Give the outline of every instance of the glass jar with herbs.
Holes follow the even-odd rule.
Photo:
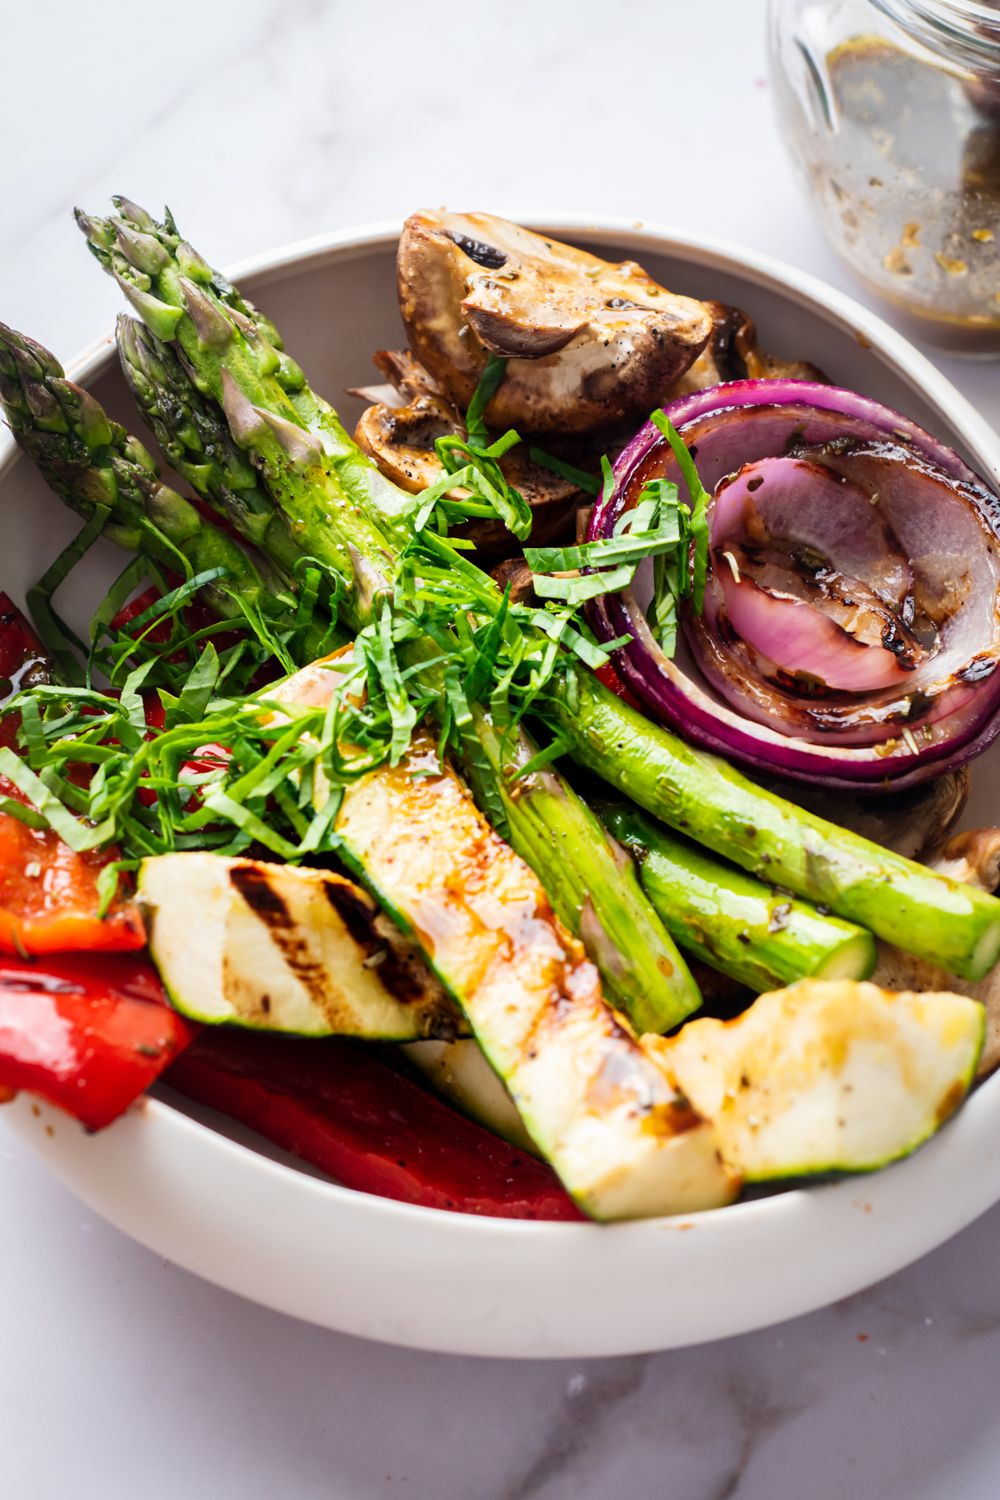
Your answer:
[[[1000,0],[770,0],[771,73],[782,132],[832,244],[868,285],[902,311],[909,331],[953,352],[982,357],[1000,357]]]

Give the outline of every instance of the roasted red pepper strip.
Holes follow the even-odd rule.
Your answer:
[[[548,1167],[458,1113],[418,1084],[378,1059],[369,1048],[342,1039],[299,1041],[212,1030],[203,1032],[193,1047],[171,1066],[164,1080],[187,1097],[221,1111],[349,1187],[409,1203],[481,1215],[535,1219],[581,1219],[581,1215]]]
[[[11,814],[0,812],[0,953],[27,956],[69,951],[124,952],[140,950],[146,943],[144,924],[134,904],[117,898],[104,918],[99,917],[98,879],[102,868],[117,855],[113,849],[76,854],[51,829],[32,830]],[[0,777],[0,792],[16,798],[20,794]]]
[[[43,962],[0,958],[0,1094],[25,1090],[58,1105],[93,1131],[108,1125],[139,1097],[188,1043],[198,1030],[167,1006],[158,975],[146,957],[71,955]]]

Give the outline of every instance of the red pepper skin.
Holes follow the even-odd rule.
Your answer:
[[[110,622],[109,628],[110,632],[123,632],[126,626],[158,602],[162,596],[160,590],[154,586],[150,586],[119,609]],[[164,644],[169,638],[169,622],[159,621],[146,628],[145,637],[157,644]]]
[[[49,664],[43,645],[25,617],[6,593],[0,591],[0,745],[15,748],[20,715],[5,713],[3,706],[7,699],[34,680],[45,681],[49,676]]]
[[[163,597],[158,587],[149,587],[121,608],[110,622],[110,630],[124,632],[129,624]],[[218,623],[220,618],[201,598],[197,597],[184,606],[182,613],[185,624],[192,630],[199,630]],[[161,645],[169,641],[171,627],[167,619],[146,627],[144,634],[145,639]],[[240,628],[235,628],[216,634],[212,639],[220,653],[239,641],[244,633]],[[214,526],[225,528],[227,523],[205,503],[193,502]],[[181,575],[168,573],[165,581],[173,588],[184,582]],[[281,675],[280,669],[276,672],[265,673],[264,682]],[[229,530],[234,540],[239,540],[239,534],[230,525]]]
[[[73,954],[42,962],[0,957],[0,1099],[22,1090],[38,1095],[68,1112],[91,1130],[101,1129],[120,1116],[150,1085],[196,1034],[197,1029],[168,1007],[157,973],[146,957]]]
[[[5,698],[20,689],[22,678],[31,673],[31,668],[37,668],[42,677],[47,677],[49,665],[44,646],[28,621],[6,593],[0,591],[0,709]]]
[[[599,681],[630,706],[643,711],[638,701],[617,674],[612,664],[609,662],[595,669],[595,674]]]
[[[375,1056],[371,1049],[343,1039],[299,1041],[217,1030],[203,1031],[195,1045],[171,1066],[164,1080],[186,1097],[221,1111],[351,1188],[404,1202],[479,1215],[546,1220],[578,1220],[583,1217],[546,1165],[490,1133]]]
[[[51,830],[32,830],[10,814],[0,812],[0,955],[45,955],[64,951],[129,952],[146,947],[146,930],[136,905],[117,897],[104,918],[99,918],[98,878],[104,865],[117,856],[114,849],[76,854]],[[0,793],[18,798],[17,789],[0,779]]]

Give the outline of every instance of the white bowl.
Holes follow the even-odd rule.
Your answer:
[[[713,1213],[605,1227],[483,1219],[402,1205],[337,1187],[225,1121],[162,1094],[142,1101],[110,1129],[91,1137],[65,1115],[21,1096],[1,1116],[76,1194],[119,1228],[184,1267],[256,1301],[325,1326],[381,1340],[441,1351],[522,1357],[599,1356],[676,1347],[745,1331],[808,1311],[864,1287],[932,1249],[1000,1199],[1000,1080],[999,1076],[981,1087],[952,1122],[912,1158],[880,1173],[742,1203]],[[906,411],[960,451],[995,484],[1000,484],[1000,441],[986,422],[900,335],[842,294],[767,257],[646,227],[565,219],[544,228],[606,254],[633,256],[671,288],[742,305],[756,318],[767,347],[818,363],[833,379]],[[272,315],[313,381],[351,417],[358,408],[342,390],[371,378],[370,353],[402,342],[394,291],[393,258],[398,226],[381,226],[295,245],[236,269],[240,282]],[[29,524],[9,527],[0,585],[20,599],[76,525],[5,436],[0,437],[0,514],[29,518]],[[136,421],[107,339],[70,370],[128,423]],[[82,624],[97,590],[122,564],[110,546],[75,575],[64,592],[67,612]],[[991,755],[977,765],[971,822],[989,821],[986,797],[1000,762]]]

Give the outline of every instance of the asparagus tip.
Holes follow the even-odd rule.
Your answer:
[[[223,411],[234,441],[241,447],[249,447],[262,432],[264,424],[258,409],[239,388],[227,368],[223,367],[221,377]]]
[[[114,224],[114,232],[118,248],[129,263],[139,271],[148,276],[156,275],[170,263],[170,254],[155,236],[135,229],[120,220]]]
[[[199,285],[185,276],[181,276],[179,282],[187,311],[203,346],[211,350],[220,351],[230,343],[235,334],[233,324],[219,304],[209,297]]]
[[[73,210],[75,222],[85,236],[91,249],[99,258],[109,254],[113,246],[113,236],[108,222],[101,218],[90,215],[80,208],[76,206]]]
[[[145,231],[155,231],[158,226],[150,214],[139,205],[122,194],[113,194],[112,201],[118,213],[127,221]]]
[[[65,371],[53,354],[37,341],[5,324],[0,322],[0,346],[6,350],[20,375],[32,381],[38,381],[48,376],[62,378]]]
[[[71,413],[74,428],[89,450],[93,452],[97,448],[113,444],[115,433],[111,421],[104,409],[92,394],[73,382],[62,378],[51,382],[63,408]]]
[[[184,309],[164,302],[117,270],[113,270],[113,274],[127,299],[155,336],[168,343],[174,338],[178,324],[184,315]]]
[[[385,591],[385,580],[375,567],[363,556],[353,542],[349,542],[347,548],[353,573],[355,590],[362,613],[367,616],[370,612],[376,597]]]
[[[191,280],[207,285],[211,283],[213,275],[212,268],[188,241],[182,239],[176,248],[175,255],[182,274]]]
[[[322,447],[318,438],[290,421],[264,408],[254,408],[294,464],[319,464],[322,458]]]

